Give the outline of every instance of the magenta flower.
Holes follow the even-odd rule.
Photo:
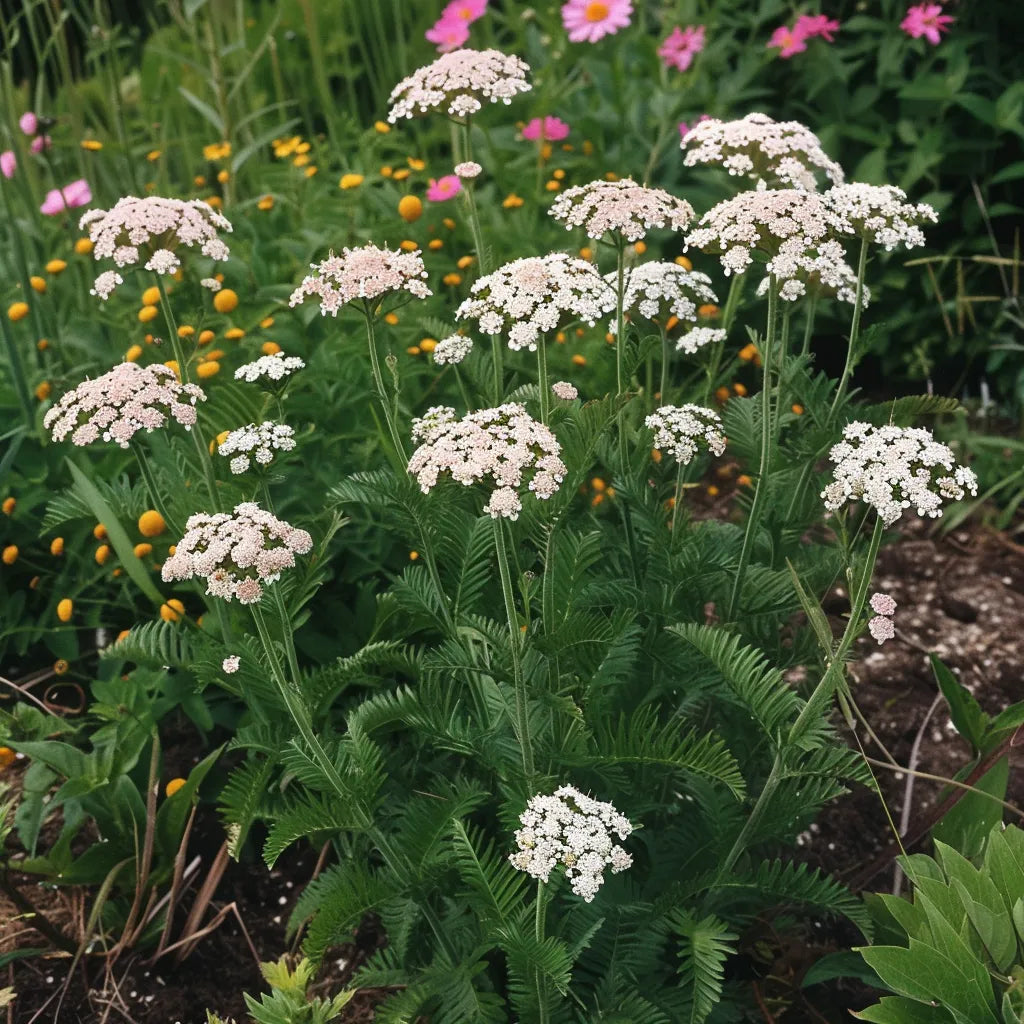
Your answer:
[[[678,127],[681,139],[684,139],[690,130],[690,125],[684,121],[679,123]],[[694,122],[694,126],[711,119],[709,114],[701,113]]]
[[[671,33],[663,42],[657,51],[663,62],[668,67],[674,67],[681,72],[685,72],[690,66],[695,56],[705,47],[705,26],[689,26],[684,29],[676,26]]]
[[[633,8],[630,0],[570,0],[561,7],[563,25],[571,42],[584,42],[595,43],[608,34],[613,34],[629,25]]]
[[[32,140],[30,144],[30,150],[33,154],[37,154],[51,147],[52,141],[50,135],[37,135]]]
[[[9,179],[13,177],[17,167],[17,160],[15,154],[11,149],[0,153],[0,171],[5,177]]]
[[[488,0],[452,0],[444,7],[439,20],[453,20],[458,19],[463,20],[468,24],[480,18],[486,11],[488,4]]]
[[[28,111],[23,114],[19,120],[19,126],[24,134],[28,136],[35,136],[38,132],[38,119],[34,112]]]
[[[806,50],[806,37],[802,34],[798,34],[794,27],[792,30],[786,26],[781,26],[773,32],[767,45],[770,48],[780,48],[780,58],[787,59],[798,53]]]
[[[58,215],[67,209],[71,209],[89,204],[92,200],[92,195],[90,187],[85,179],[78,179],[60,189],[53,189],[48,192],[40,209],[43,214],[50,215]]]
[[[948,26],[956,20],[951,16],[943,14],[941,4],[929,4],[923,3],[909,8],[905,17],[900,24],[901,29],[914,39],[924,36],[931,45],[938,45],[940,41],[940,33],[948,31]]]
[[[548,115],[543,118],[534,118],[525,125],[520,135],[524,140],[535,141],[539,140],[546,141],[559,141],[565,139],[570,131],[569,125],[557,117]]]
[[[426,39],[436,45],[438,52],[443,53],[448,53],[461,47],[466,43],[469,37],[469,22],[459,17],[451,18],[442,17],[425,34]]]
[[[439,179],[430,179],[426,195],[428,201],[437,202],[449,200],[461,192],[462,188],[461,182],[458,176],[453,174],[443,176]]]
[[[805,39],[819,37],[830,43],[835,42],[833,33],[839,30],[840,24],[837,20],[830,19],[825,15],[800,15],[797,20],[792,31],[794,36],[800,36]]]

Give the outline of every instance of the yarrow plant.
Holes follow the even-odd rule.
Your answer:
[[[518,57],[493,50],[458,49],[446,54],[402,80],[393,89],[390,98],[391,107],[387,121],[394,123],[401,119],[441,111],[454,118],[465,119],[481,110],[484,102],[509,104],[516,95],[529,91],[531,87],[526,77],[530,67]]]
[[[638,265],[629,272],[623,301],[625,312],[635,311],[647,320],[667,320],[671,315],[682,321],[696,321],[698,304],[716,304],[718,299],[711,287],[711,279],[701,272],[689,270],[673,262],[652,261]],[[605,277],[614,286],[615,275],[610,274]],[[617,325],[613,322],[609,328],[614,332]]]
[[[125,449],[138,431],[150,432],[163,427],[172,420],[190,430],[197,420],[196,403],[206,399],[205,393],[196,384],[181,384],[173,370],[161,364],[142,367],[132,362],[123,362],[98,378],[84,381],[61,397],[44,417],[44,425],[51,430],[54,441],[62,441],[70,434],[73,445],[84,446],[99,440],[116,443]]]
[[[597,801],[571,786],[562,786],[549,796],[537,795],[531,798],[519,819],[522,827],[514,833],[518,851],[509,856],[510,863],[516,868],[545,883],[549,882],[551,872],[561,864],[573,892],[587,903],[592,902],[604,881],[604,869],[609,866],[612,873],[620,873],[632,866],[632,856],[613,839],[625,841],[633,831],[633,825],[610,803]]]
[[[558,398],[564,401],[573,401],[579,397],[578,389],[571,383],[564,381],[560,381],[552,384],[551,389],[553,394]]]
[[[699,326],[693,328],[680,336],[676,342],[676,349],[688,355],[695,354],[706,345],[724,341],[728,332],[724,329]]]
[[[780,185],[813,190],[817,189],[817,176],[822,173],[835,185],[844,181],[843,169],[826,155],[817,136],[805,126],[795,121],[777,122],[763,113],[751,113],[741,119],[725,122],[712,118],[696,123],[681,140],[685,166],[720,165],[732,175],[745,176],[774,188]]]
[[[613,181],[595,181],[568,189],[559,195],[549,210],[550,215],[569,230],[581,226],[589,237],[597,240],[611,233],[631,242],[639,241],[653,228],[668,228],[675,231],[685,230],[695,214],[688,202],[660,189],[641,186],[628,179]]]
[[[879,186],[853,182],[831,187],[822,196],[831,213],[833,228],[836,232],[870,240],[890,251],[901,245],[908,248],[925,245],[925,238],[920,224],[937,222],[938,216],[934,208],[924,203],[909,203],[905,192],[896,186],[888,185]]]
[[[433,357],[436,364],[441,365],[456,365],[462,362],[473,350],[473,342],[470,337],[459,334],[453,334],[439,341],[433,352]]]
[[[423,493],[428,493],[445,473],[464,486],[489,482],[492,492],[483,510],[493,518],[517,519],[522,508],[519,490],[524,482],[537,499],[546,500],[556,493],[568,470],[560,458],[561,446],[549,428],[532,418],[520,403],[507,403],[499,407],[473,412],[459,419],[451,407],[435,407],[413,422],[412,439],[422,442],[409,461],[408,470],[415,478]]]
[[[654,442],[657,449],[667,453],[681,465],[689,464],[698,453],[700,441],[714,456],[720,456],[725,452],[726,442],[720,418],[713,410],[692,404],[680,406],[663,406],[645,418],[645,425],[655,433]]]
[[[219,454],[230,459],[229,468],[233,474],[241,474],[248,471],[253,461],[259,466],[268,466],[273,460],[276,452],[285,452],[293,450],[296,446],[293,429],[287,425],[268,421],[258,424],[250,424],[232,431],[218,447]]]
[[[282,353],[274,353],[238,367],[234,375],[236,379],[254,383],[262,379],[275,383],[284,380],[292,374],[304,368],[306,364],[301,358],[293,356],[287,356]]]
[[[141,198],[131,196],[120,199],[110,210],[90,210],[81,218],[80,227],[88,230],[95,260],[112,259],[119,268],[137,265],[144,260],[144,268],[161,275],[173,273],[181,266],[178,249],[198,247],[204,256],[217,261],[228,260],[229,250],[219,233],[233,231],[230,221],[203,201],[170,199],[154,196]],[[106,299],[120,279],[102,274],[94,287],[94,293]]]
[[[206,580],[207,594],[230,602],[235,597],[242,604],[255,604],[261,600],[265,586],[278,580],[282,571],[295,565],[295,555],[307,554],[312,548],[312,539],[309,533],[278,519],[255,503],[249,502],[236,505],[232,513],[196,514],[187,519],[185,535],[177,542],[175,552],[166,559],[161,570],[162,580],[169,582],[198,578]]]
[[[880,645],[896,636],[892,619],[897,607],[896,601],[889,595],[882,593],[876,593],[871,596],[869,603],[871,610],[876,614],[868,621],[868,628],[871,635]]]
[[[860,500],[874,509],[885,526],[892,526],[908,508],[914,508],[920,517],[941,517],[943,501],[962,500],[966,493],[977,495],[977,478],[971,469],[956,464],[955,455],[948,446],[935,440],[931,432],[925,428],[877,427],[861,422],[851,422],[844,428],[842,441],[832,447],[828,456],[834,467],[834,480],[820,494],[827,509],[835,513],[851,500]]]

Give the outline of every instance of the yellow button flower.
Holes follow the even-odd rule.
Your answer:
[[[221,364],[214,360],[206,360],[199,364],[196,369],[197,375],[200,379],[207,379],[216,375],[221,370]]]
[[[230,313],[236,309],[239,301],[236,292],[231,289],[222,289],[214,295],[213,303],[216,310],[221,313]]]
[[[264,355],[274,355],[282,351],[281,347],[278,343],[268,340],[261,345],[261,350]]]
[[[86,237],[82,237],[77,239],[74,245],[75,254],[86,255],[92,252],[94,244],[90,238]]]
[[[99,140],[91,139],[87,139],[81,141],[80,145],[83,150],[92,151],[101,151],[104,145]]]
[[[386,122],[378,120],[374,124],[374,130],[380,134],[388,134],[391,130],[391,126]]]
[[[259,210],[264,211],[272,210],[274,206],[274,197],[270,195],[265,195],[258,201],[257,206]]]
[[[180,789],[186,785],[186,779],[178,777],[173,779],[168,782],[165,788],[165,793],[168,798],[173,797]]]
[[[153,552],[153,545],[147,542],[140,542],[134,546],[133,551],[136,557],[140,559],[147,556]]]
[[[58,603],[56,611],[57,616],[60,621],[66,623],[70,621],[73,613],[73,601],[69,598],[64,598]]]
[[[15,545],[8,545],[3,549],[2,556],[3,563],[7,565],[12,565],[17,561],[19,554],[19,548]]]
[[[95,552],[94,557],[97,564],[102,565],[108,560],[111,553],[110,545],[104,544],[98,547]]]
[[[18,501],[13,496],[9,496],[4,499],[0,508],[4,514],[9,516],[12,515]]]
[[[137,522],[138,530],[144,537],[151,538],[158,536],[166,530],[166,524],[162,515],[156,510],[150,509],[142,513]]]
[[[352,189],[361,185],[364,180],[364,175],[357,173],[346,173],[341,178],[339,182],[339,187],[344,190]]]
[[[50,548],[51,555],[56,556],[62,555],[64,550],[64,539],[58,536],[51,541]]]
[[[47,282],[42,276],[32,276],[30,279],[30,284],[33,290],[39,293],[45,293],[47,289]]]
[[[57,258],[51,260],[46,263],[45,268],[47,272],[53,275],[59,274],[65,270],[67,266],[66,261]]]
[[[185,612],[184,604],[179,599],[172,599],[161,605],[160,616],[163,621],[171,623],[178,621]]]
[[[245,336],[245,332],[240,328],[235,327],[226,331],[224,337],[228,340],[239,340]]]
[[[93,529],[93,535],[95,539],[100,540],[107,538],[107,532],[106,528],[102,523],[98,523]]]
[[[201,331],[198,338],[198,343],[201,347],[207,345],[212,342],[216,333],[209,329]]]
[[[158,308],[154,305],[144,305],[138,312],[137,317],[140,322],[147,323],[155,319],[159,313]]]
[[[398,214],[408,223],[414,222],[422,216],[423,210],[423,205],[421,200],[417,196],[411,195],[407,195],[402,197],[398,204]]]
[[[16,322],[22,320],[28,315],[30,308],[26,302],[22,301],[18,301],[11,304],[8,309],[8,317],[12,322]]]
[[[505,198],[502,203],[503,208],[508,209],[520,208],[524,203],[524,199],[513,193]]]
[[[40,401],[44,401],[51,394],[52,387],[49,381],[42,381],[34,390],[35,397]]]

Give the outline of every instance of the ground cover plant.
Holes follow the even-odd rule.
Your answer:
[[[1022,705],[985,710],[936,655],[933,684],[970,751],[930,777],[945,786],[924,818],[879,835],[883,868],[934,830],[937,860],[903,859],[914,900],[876,902],[799,856],[799,840],[849,788],[865,788],[889,815],[876,770],[902,771],[861,709],[849,665],[862,642],[895,643],[901,607],[874,579],[880,551],[904,530],[964,519],[987,496],[1014,522],[1013,482],[984,476],[993,443],[971,432],[959,400],[905,382],[934,373],[945,263],[991,252],[999,273],[1019,265],[1000,245],[1024,98],[995,51],[984,74],[972,59],[992,28],[938,4],[815,13],[774,5],[513,4],[457,1],[438,12],[356,5],[169,4],[133,31],[102,12],[29,5],[5,28],[5,266],[2,578],[3,762],[20,771],[5,808],[1,888],[25,932],[0,953],[25,1013],[145,1015],[115,980],[126,963],[171,971],[234,921],[249,942],[244,913],[216,893],[236,861],[268,874],[308,850],[317,865],[288,912],[286,949],[255,949],[270,995],[222,994],[258,1021],[351,1020],[664,1022],[775,1020],[762,995],[764,945],[805,944],[824,923],[839,954],[811,967],[806,984],[855,975],[863,1020],[1010,1020],[1019,1009],[1016,831],[1001,832]],[[1013,362],[1016,285],[988,328],[972,313],[969,380]],[[86,895],[79,921],[49,917],[33,880]],[[63,986],[26,995],[22,971],[57,949]],[[866,357],[907,385],[857,388]],[[380,937],[334,976],[337,951],[368,930]],[[1020,382],[1005,374],[985,400],[1014,411]],[[172,766],[167,740],[184,731],[191,757]],[[810,1002],[796,994],[775,1011],[803,1020]],[[80,1010],[67,1000],[76,976],[91,979]],[[879,124],[882,99],[900,106],[896,126]],[[941,975],[948,959],[963,964],[963,985]]]

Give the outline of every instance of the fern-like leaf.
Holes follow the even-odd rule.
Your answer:
[[[685,911],[678,911],[670,917],[671,926],[680,939],[679,951],[681,984],[691,999],[691,1008],[686,1020],[691,1024],[703,1024],[721,999],[726,959],[735,952],[736,934],[730,931],[724,922],[711,914],[700,921]]]

